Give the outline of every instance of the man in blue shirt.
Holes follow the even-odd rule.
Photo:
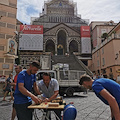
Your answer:
[[[36,93],[39,94],[40,94],[39,90],[36,83],[36,75],[35,75],[38,70],[40,67],[39,62],[35,61],[31,63],[29,68],[26,70],[20,72],[17,78],[17,83],[16,88],[14,94],[14,106],[16,110],[17,116],[18,119],[21,120],[32,120],[32,114],[33,110],[28,109],[27,107],[32,104],[32,99],[36,104],[40,104],[41,102],[41,100],[33,94],[31,93],[32,89],[33,88]]]
[[[51,77],[49,73],[44,73],[43,76],[43,80],[41,80],[38,84],[38,88],[39,86],[40,92],[41,90],[43,94],[42,98],[44,102],[49,102],[56,98],[58,96],[59,92],[59,85],[57,80],[52,78]],[[59,118],[59,120],[61,120],[61,114],[60,110],[56,110],[54,111]],[[51,119],[50,117],[49,119]]]
[[[111,112],[112,120],[120,120],[120,85],[114,81],[109,79],[104,78],[100,78],[96,80],[94,80],[88,75],[82,75],[80,79],[80,80],[79,84],[84,86],[85,88],[89,89],[93,89],[93,90],[98,98],[100,99],[106,104],[110,106]]]

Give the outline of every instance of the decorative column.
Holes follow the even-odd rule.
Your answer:
[[[55,54],[57,54],[57,43],[55,43]]]
[[[45,52],[45,43],[43,41],[43,52]]]
[[[67,53],[69,53],[69,40],[68,36],[66,40],[67,48]]]

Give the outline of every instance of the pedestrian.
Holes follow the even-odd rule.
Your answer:
[[[119,82],[120,80],[120,75],[118,75],[117,78],[117,82]]]
[[[101,72],[100,78],[104,78],[103,74]]]
[[[94,81],[96,78],[96,74],[94,72],[93,77]]]
[[[16,75],[15,75],[12,85],[13,85],[13,89],[15,92],[16,87],[18,74],[22,71],[22,66],[21,65],[17,65],[15,68]],[[14,120],[16,115],[15,106],[14,108],[14,104],[13,102],[13,107],[11,120]],[[13,95],[14,97],[14,92]]]
[[[39,95],[40,93],[38,87],[36,83],[36,75],[35,75],[40,67],[39,62],[37,61],[33,61],[30,65],[28,69],[26,70],[21,71],[18,75],[17,79],[17,83],[16,88],[14,94],[14,105],[16,112],[18,120],[32,120],[32,115],[33,111],[32,109],[28,109],[28,106],[32,104],[32,99],[36,104],[40,104],[41,102],[41,101],[38,97],[31,93],[32,89],[33,88],[36,93],[37,94]]]
[[[44,73],[43,76],[43,80],[39,80],[41,81],[38,83],[39,90],[42,91],[43,96],[42,94],[43,103],[44,102],[50,102],[56,98],[58,96],[59,92],[59,85],[57,80],[52,78],[51,79],[50,73]],[[54,111],[59,118],[59,120],[61,120],[61,111],[59,110],[54,110]],[[51,120],[50,116],[49,115],[49,120]],[[57,117],[56,119],[58,120]]]
[[[112,120],[120,120],[120,85],[114,81],[109,79],[103,78],[101,78],[94,80],[88,75],[82,75],[80,79],[80,80],[79,84],[84,86],[85,88],[89,89],[93,89],[93,90],[98,98],[102,100],[105,104],[109,105],[111,110],[111,114]]]
[[[13,96],[11,84],[13,81],[12,77],[13,77],[12,73],[10,73],[8,78],[6,79],[5,83],[5,87],[3,89],[5,93],[4,94],[3,101],[6,101],[6,99],[5,99],[8,93],[10,92],[11,97],[10,101],[13,100]]]

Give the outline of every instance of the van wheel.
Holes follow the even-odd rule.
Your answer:
[[[64,92],[60,92],[60,96],[64,96]]]
[[[70,97],[73,96],[74,92],[74,89],[72,88],[68,88],[66,92],[66,95]]]

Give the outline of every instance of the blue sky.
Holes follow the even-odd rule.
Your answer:
[[[37,9],[36,11],[31,5],[29,6],[28,6],[26,10],[27,12],[27,14],[28,16],[32,14],[38,13]]]
[[[69,0],[75,2],[77,5],[77,14],[81,15],[81,18],[84,19],[89,19],[90,23],[92,21],[108,21],[112,20],[117,23],[118,22],[120,21],[120,1],[118,0],[99,0],[101,1],[95,0]],[[18,20],[19,20],[25,24],[30,24],[31,18],[32,17],[38,17],[42,10],[42,8],[44,5],[44,1],[49,1],[47,0],[17,0],[18,4],[17,5],[17,16]],[[50,1],[52,0],[48,0]]]

